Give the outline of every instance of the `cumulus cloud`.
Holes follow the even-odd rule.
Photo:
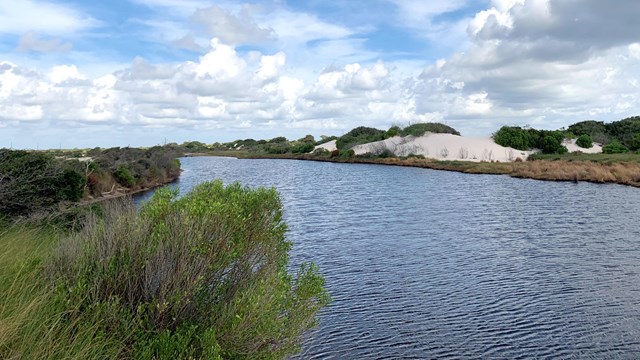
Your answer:
[[[430,111],[437,109],[445,114],[445,118],[459,123],[462,129],[472,132],[485,127],[485,131],[503,124],[528,124],[554,128],[587,118],[599,118],[614,119],[638,112],[638,75],[633,69],[637,67],[635,39],[639,26],[628,14],[640,5],[633,2],[618,2],[611,6],[599,1],[517,0],[495,0],[492,8],[478,13],[468,26],[470,45],[464,52],[459,52],[440,64],[427,67],[416,83],[419,110]],[[614,29],[610,33],[601,29]]]
[[[633,1],[622,1],[627,7],[587,0],[493,0],[490,8],[479,12],[465,24],[466,47],[433,63],[426,63],[420,74],[405,74],[392,62],[378,61],[352,29],[327,23],[313,15],[300,15],[283,8],[272,10],[226,10],[221,7],[209,7],[212,16],[223,20],[209,30],[218,35],[191,61],[164,63],[137,58],[120,71],[101,77],[89,77],[72,64],[37,70],[7,62],[0,63],[0,126],[23,122],[48,124],[53,127],[110,125],[128,129],[155,128],[211,130],[251,129],[258,136],[269,128],[287,135],[288,129],[306,129],[317,132],[336,132],[361,125],[386,127],[394,123],[425,121],[446,122],[467,134],[486,135],[505,123],[555,128],[589,118],[612,120],[640,113],[640,76],[637,71],[640,61],[640,44],[635,36],[640,30],[628,14],[639,10]],[[429,18],[446,11],[454,11],[463,1],[439,5],[397,1],[398,6],[404,6],[406,17]],[[271,41],[270,50],[248,51],[240,45],[258,41]],[[182,47],[197,49],[201,40],[188,35],[178,40]],[[175,0],[138,0],[170,3]],[[237,23],[244,15],[251,21]]]
[[[264,42],[270,40],[274,35],[272,29],[259,27],[255,22],[252,17],[249,6],[244,6],[238,14],[234,14],[227,10],[215,5],[209,7],[196,10],[192,17],[194,21],[204,26],[209,36],[217,38],[226,43],[233,44],[255,44]]]

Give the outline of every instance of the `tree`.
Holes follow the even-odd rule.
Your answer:
[[[580,146],[579,147],[587,149],[592,147],[593,145],[593,143],[591,138],[589,135],[583,134],[578,137],[576,141],[576,145]]]

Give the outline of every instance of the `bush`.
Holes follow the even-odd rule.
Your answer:
[[[551,131],[531,129],[523,129],[519,127],[515,127],[503,126],[493,135],[494,141],[501,146],[510,147],[520,150],[530,150],[536,148],[541,149],[545,153],[561,153],[566,152],[566,148],[561,144],[565,137],[562,131]]]
[[[306,142],[308,143],[304,143],[294,146],[292,149],[292,153],[299,154],[305,153],[309,153],[313,151],[315,147],[313,144],[314,143],[310,143]]]
[[[400,135],[400,134],[402,130],[400,127],[396,126],[392,126],[384,135],[385,139],[391,138],[396,136]]]
[[[626,153],[630,150],[619,141],[615,140],[603,147],[602,151],[606,154],[613,154]]]
[[[268,143],[275,144],[287,143],[288,142],[286,138],[284,137],[277,137],[268,141]]]
[[[25,216],[39,212],[49,212],[55,209],[56,205],[63,201],[78,201],[82,196],[86,180],[84,176],[73,169],[71,163],[60,161],[47,154],[40,152],[17,151],[4,149],[0,149],[0,213],[7,217],[14,217]]]
[[[593,145],[593,143],[591,137],[588,135],[584,134],[584,135],[579,136],[576,141],[576,145],[580,146],[579,147],[587,149],[592,147]]]
[[[636,133],[638,134],[635,134],[631,145],[631,150],[638,151],[636,150],[640,150],[640,133]]]
[[[122,165],[114,172],[114,174],[113,175],[116,181],[120,184],[127,187],[131,187],[135,185],[136,181],[130,170],[126,167]]]
[[[353,150],[349,149],[350,150],[339,150],[339,156],[342,158],[351,158],[355,156],[355,152]],[[333,153],[332,154],[333,156]]]
[[[313,155],[315,156],[322,157],[329,157],[331,154],[332,153],[328,150],[324,148],[318,148],[313,151]]]
[[[368,143],[377,141],[384,140],[385,132],[381,130],[373,128],[361,126],[354,129],[337,139],[336,143],[336,147],[341,150],[347,150],[356,145]]]
[[[401,136],[409,136],[409,135],[418,137],[423,135],[427,132],[436,133],[444,133],[456,135],[461,135],[458,131],[451,127],[447,125],[439,123],[419,123],[408,126],[400,131]]]
[[[80,232],[62,240],[56,256],[48,265],[48,272],[73,311],[69,311],[66,320],[73,324],[84,318],[100,318],[105,334],[123,343],[129,350],[122,353],[134,358],[278,358],[291,354],[299,347],[300,335],[315,324],[315,314],[330,301],[315,265],[302,264],[295,278],[287,273],[289,242],[284,238],[287,228],[282,219],[282,206],[278,195],[274,189],[248,189],[236,183],[226,187],[219,181],[202,184],[179,200],[175,191],[161,189],[137,212],[133,204],[113,206],[105,210],[104,218],[90,217]]]
[[[589,135],[592,139],[597,136],[608,133],[604,122],[602,122],[591,120],[579,122],[569,126],[567,130],[577,136],[585,135]]]
[[[493,134],[494,141],[501,146],[509,147],[520,150],[529,150],[537,146],[538,138],[537,134],[519,127],[502,126],[497,132]]]
[[[285,142],[283,143],[270,143],[266,145],[265,144],[265,149],[268,154],[285,154],[291,151],[291,146],[287,143],[289,142]]]

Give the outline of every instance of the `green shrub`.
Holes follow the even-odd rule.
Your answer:
[[[562,153],[566,151],[566,147],[561,144],[564,139],[564,133],[560,131],[551,131],[531,129],[523,129],[519,127],[515,127],[503,126],[493,135],[494,141],[501,146],[510,147],[520,150],[530,150],[536,148],[547,154],[552,153]]]
[[[336,143],[336,147],[341,150],[347,150],[356,145],[368,143],[377,141],[384,140],[385,132],[381,130],[373,128],[361,126],[354,129],[337,139]]]
[[[566,130],[578,136],[588,135],[593,138],[599,135],[608,133],[604,122],[602,122],[591,120],[587,121],[579,122],[569,126]]]
[[[59,250],[47,268],[70,310],[65,321],[82,324],[83,319],[102,319],[96,326],[101,326],[108,337],[121,342],[128,351],[121,353],[133,358],[282,358],[298,350],[301,334],[315,325],[317,311],[328,303],[329,297],[323,287],[325,283],[314,265],[302,264],[295,278],[288,274],[288,253],[292,244],[285,239],[287,228],[282,218],[282,206],[277,192],[272,189],[248,189],[236,183],[225,187],[220,180],[200,185],[180,199],[174,191],[161,189],[137,212],[133,205],[109,205],[103,218],[89,217],[81,231],[62,240]]]
[[[350,150],[339,150],[339,156],[342,158],[351,158],[355,156],[355,152],[353,150],[349,149]]]
[[[403,136],[409,136],[409,135],[418,137],[423,136],[426,132],[437,133],[444,133],[456,135],[461,135],[458,131],[451,127],[447,125],[439,123],[416,123],[405,128],[401,130],[400,135]]]
[[[293,147],[291,151],[296,154],[307,153],[309,153],[313,151],[315,147],[313,144],[314,143],[310,143],[306,142],[308,143],[302,143]]]
[[[619,140],[623,145],[627,147],[631,147],[633,143],[635,135],[640,132],[640,117],[631,117],[625,119],[609,123],[605,125],[607,132],[611,137]]]
[[[288,142],[285,142],[281,143],[269,143],[265,145],[265,151],[270,154],[285,154],[290,152],[291,151],[291,147]]]
[[[313,151],[313,155],[315,156],[322,157],[329,157],[331,154],[332,153],[328,150],[324,148],[318,148]]]
[[[604,154],[615,154],[626,153],[630,150],[619,141],[615,140],[610,143],[609,144],[604,146],[602,150]]]
[[[84,193],[84,189],[87,183],[86,177],[82,174],[76,171],[69,169],[64,170],[59,179],[58,187],[59,197],[64,200],[69,201],[76,202],[82,199]]]
[[[631,150],[638,151],[636,150],[640,150],[640,133],[638,133],[634,135],[633,140],[631,146]]]
[[[84,176],[72,168],[73,164],[55,159],[50,155],[40,152],[17,151],[4,149],[0,149],[0,213],[8,217],[14,217],[25,216],[40,212],[49,212],[55,210],[57,204],[62,201],[78,201],[82,196],[86,180]]]
[[[385,138],[386,139],[400,135],[400,134],[402,130],[400,127],[396,126],[392,126],[385,134],[384,136]]]
[[[117,182],[122,185],[127,187],[131,187],[135,185],[136,181],[130,170],[125,166],[121,165],[113,174],[114,177]]]
[[[493,134],[493,138],[496,143],[502,146],[509,147],[520,150],[529,150],[535,147],[537,140],[530,131],[517,127],[502,126],[497,132]]]
[[[276,137],[268,141],[268,143],[275,144],[287,143],[289,141],[284,137]]]
[[[592,147],[593,146],[593,142],[590,136],[585,134],[583,134],[577,138],[576,143],[579,147],[587,149]]]

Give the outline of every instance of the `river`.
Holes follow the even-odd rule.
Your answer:
[[[292,265],[309,260],[319,264],[334,302],[320,313],[320,326],[307,335],[299,358],[545,358],[637,358],[640,350],[640,189],[615,185],[560,183],[389,166],[327,163],[284,160],[242,160],[230,158],[198,157],[181,159],[184,171],[176,185],[182,194],[201,182],[218,178],[227,183],[239,181],[245,185],[275,187],[281,194],[292,243]]]

